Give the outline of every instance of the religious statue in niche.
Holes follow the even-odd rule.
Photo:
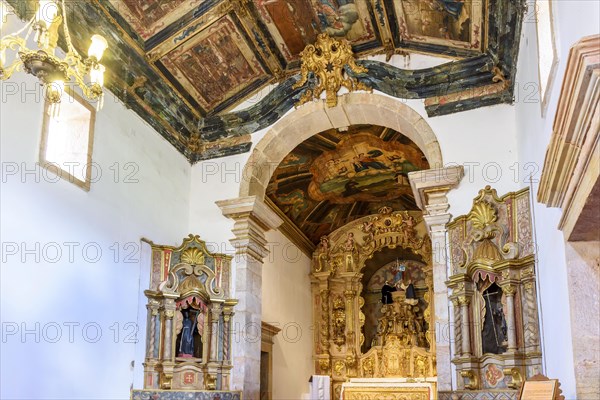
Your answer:
[[[201,359],[203,354],[203,343],[202,336],[204,320],[204,314],[199,310],[193,307],[188,306],[187,308],[182,308],[178,317],[179,322],[177,327],[178,333],[176,341],[176,350],[178,358],[190,358]]]
[[[507,338],[507,326],[502,303],[502,289],[494,283],[482,292],[483,301],[481,309],[482,331],[482,347],[483,353],[501,354],[506,352],[508,343]]]
[[[197,331],[194,322],[190,317],[187,310],[183,312],[182,330],[180,334],[178,350],[178,357],[190,358],[194,356],[194,335]]]

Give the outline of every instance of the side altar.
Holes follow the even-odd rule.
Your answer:
[[[155,400],[181,398],[200,400],[241,400],[241,392],[230,391],[230,373],[233,366],[231,359],[231,324],[237,300],[230,297],[231,256],[209,252],[204,242],[197,236],[189,235],[179,247],[157,245],[149,241],[151,248],[151,269],[149,287],[144,293],[148,300],[147,307],[146,355],[144,365],[144,389],[132,391],[132,400]]]

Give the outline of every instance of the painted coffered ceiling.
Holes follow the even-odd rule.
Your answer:
[[[110,45],[103,62],[107,65],[106,87],[150,124],[192,162],[249,151],[252,133],[272,124],[298,101],[302,88],[292,89],[293,84],[299,79],[299,53],[321,33],[349,40],[356,56],[421,53],[447,58],[448,62],[432,68],[417,70],[402,70],[384,62],[358,60],[369,71],[356,77],[373,89],[401,98],[423,98],[429,115],[440,115],[503,102],[511,102],[521,20],[524,8],[523,0],[162,0],[89,0],[67,2],[69,24],[74,43],[83,54],[92,32],[105,35]],[[7,0],[24,19],[35,12],[35,0]],[[255,99],[253,107],[233,113],[234,107],[250,98]],[[257,92],[271,84],[278,84],[267,95],[256,98]]]
[[[378,126],[351,126],[346,132],[333,129],[315,135],[303,142],[287,155],[275,170],[266,191],[267,198],[285,215],[287,221],[293,223],[312,244],[318,243],[320,237],[329,233],[355,219],[377,213],[382,206],[392,207],[395,211],[418,210],[408,179],[408,172],[429,169],[429,164],[421,150],[408,138],[396,131]],[[291,233],[290,237],[298,244],[302,243],[301,235]]]

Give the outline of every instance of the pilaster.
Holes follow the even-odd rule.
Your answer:
[[[451,167],[411,172],[408,176],[414,193],[417,205],[423,210],[424,219],[428,229],[432,245],[433,291],[433,307],[435,314],[435,345],[438,381],[438,391],[452,391],[452,382],[450,334],[449,314],[448,289],[445,283],[448,277],[447,272],[447,225],[452,216],[448,212],[449,207],[447,193],[458,185],[464,174],[463,166],[455,166]]]
[[[236,309],[233,328],[236,333],[233,345],[233,375],[232,390],[242,390],[244,399],[259,399],[260,385],[261,318],[262,280],[262,268],[263,260],[269,253],[265,233],[280,226],[283,222],[280,217],[259,199],[255,196],[248,196],[229,200],[217,201],[223,215],[235,221],[232,231],[235,236],[230,241],[236,250],[236,270],[235,295],[239,300],[239,304]]]

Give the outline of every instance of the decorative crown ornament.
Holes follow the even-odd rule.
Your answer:
[[[322,93],[326,91],[326,103],[329,108],[337,105],[337,94],[341,87],[346,87],[349,91],[364,90],[370,92],[372,89],[347,74],[348,69],[355,73],[365,73],[369,71],[365,68],[356,64],[350,43],[344,39],[335,39],[324,33],[320,33],[314,45],[307,45],[301,53],[301,79],[293,85],[294,90],[301,87],[308,82],[309,73],[313,73],[318,81],[313,88],[306,88],[296,106],[299,106],[313,99],[319,99]]]

